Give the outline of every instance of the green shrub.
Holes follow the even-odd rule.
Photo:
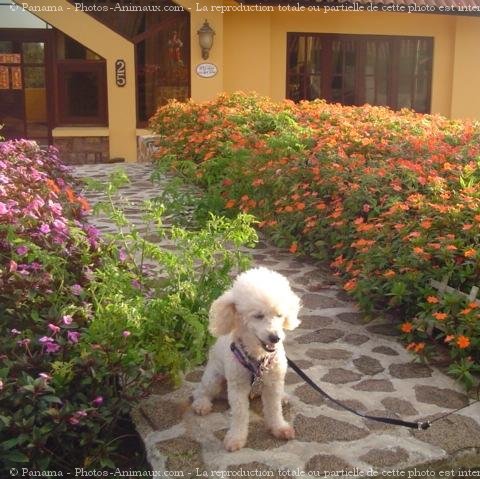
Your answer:
[[[240,245],[256,241],[250,217],[243,215],[232,221],[212,216],[204,228],[193,231],[162,225],[163,205],[147,203],[145,211],[152,232],[170,239],[175,250],[167,250],[142,238],[113,201],[116,191],[128,178],[118,172],[105,187],[109,200],[97,208],[107,212],[118,227],[118,233],[102,239],[95,228],[83,221],[82,213],[90,208],[85,199],[76,195],[71,187],[72,179],[53,151],[43,152],[30,141],[0,144],[0,352],[0,471],[27,464],[30,469],[72,471],[75,467],[112,469],[120,458],[118,450],[122,437],[118,437],[119,422],[148,391],[156,380],[177,379],[185,369],[202,361],[209,340],[206,324],[208,304],[228,284],[230,272],[246,267],[248,259],[238,251]]]
[[[480,315],[475,307],[467,316],[448,309],[451,321],[445,323],[433,316],[427,298],[436,294],[429,282],[448,276],[450,285],[466,292],[480,283],[478,236],[480,232],[480,124],[466,121],[452,121],[438,116],[422,115],[406,110],[396,112],[380,107],[344,107],[319,101],[275,104],[267,99],[249,95],[234,94],[206,103],[170,104],[158,110],[151,124],[163,136],[158,158],[207,189],[205,205],[232,216],[239,211],[252,213],[259,219],[261,227],[281,246],[289,248],[291,252],[301,251],[321,260],[330,259],[332,268],[343,279],[345,289],[356,297],[367,316],[380,308],[407,319],[413,328],[404,336],[410,349],[422,355],[432,351],[425,342],[443,341],[452,335],[449,345],[454,365],[466,359],[476,370],[480,359],[480,332],[477,325]],[[180,124],[180,132],[167,129],[172,124]]]

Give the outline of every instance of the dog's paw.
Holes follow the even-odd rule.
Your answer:
[[[204,397],[196,399],[192,404],[192,407],[196,414],[201,415],[206,415],[210,413],[212,409],[212,402],[207,398]]]
[[[246,442],[246,438],[233,435],[229,433],[226,434],[224,441],[224,446],[227,451],[232,452],[240,449],[243,448]]]
[[[287,423],[286,424],[280,427],[272,428],[272,433],[276,438],[288,440],[293,439],[295,436],[295,432],[293,427]]]

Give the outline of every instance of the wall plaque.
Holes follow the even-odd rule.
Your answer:
[[[196,69],[197,75],[203,78],[209,78],[213,77],[218,73],[218,69],[217,66],[211,63],[202,63],[198,65],[197,65]]]

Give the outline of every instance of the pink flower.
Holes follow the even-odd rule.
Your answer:
[[[45,223],[44,223],[40,226],[39,231],[43,234],[48,234],[51,230],[49,225]]]
[[[12,329],[11,332],[11,334],[16,335],[18,335],[22,333],[16,329]]]
[[[60,350],[60,346],[57,343],[53,342],[49,342],[45,344],[45,351],[48,353],[55,353],[59,351]]]
[[[124,335],[122,336],[126,338],[129,337],[131,334],[131,332],[127,330],[126,330],[124,331],[123,331],[122,335]]]
[[[17,266],[18,266],[16,262],[13,260],[11,260],[9,264],[9,271],[12,272],[16,272],[17,270]]]
[[[25,348],[28,348],[28,346],[30,343],[30,339],[26,338],[25,339],[17,341],[17,344]]]
[[[82,294],[83,292],[83,288],[78,284],[72,285],[70,289],[72,294],[78,296]]]
[[[46,381],[48,381],[52,379],[52,378],[49,374],[45,373],[41,373],[40,372],[39,377],[45,380]]]
[[[137,279],[133,279],[131,282],[131,286],[136,289],[140,289],[141,288],[141,284],[140,283]]]
[[[22,245],[23,246],[19,246],[16,250],[17,254],[20,254],[18,255],[22,256],[28,252],[28,248],[26,246]]]
[[[80,333],[78,332],[72,331],[68,331],[67,335],[68,337],[68,341],[73,344],[78,343],[80,337]]]
[[[48,327],[52,332],[54,334],[58,333],[60,331],[60,327],[51,323],[50,324],[49,322]]]
[[[102,396],[98,396],[92,400],[92,404],[94,407],[98,407],[102,404],[104,400]]]
[[[123,248],[121,248],[119,252],[119,258],[121,262],[124,262],[127,258],[128,256],[126,250]]]
[[[71,315],[64,315],[62,318],[63,323],[66,325],[70,325],[72,323],[73,319]]]
[[[62,208],[61,204],[48,200],[48,205],[51,211],[56,214],[59,215],[63,214],[62,213]]]
[[[0,202],[0,215],[6,215],[9,211],[6,204],[2,202]]]
[[[80,419],[85,417],[87,416],[87,412],[82,410],[78,410],[80,411],[76,411],[69,419],[70,424],[74,425],[78,425],[80,423]]]
[[[54,341],[53,338],[46,336],[44,336],[39,339],[39,341],[40,343],[45,345],[46,344]]]

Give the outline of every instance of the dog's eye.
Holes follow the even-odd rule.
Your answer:
[[[259,320],[264,319],[265,315],[262,313],[257,313],[254,315],[254,319],[258,319]]]

